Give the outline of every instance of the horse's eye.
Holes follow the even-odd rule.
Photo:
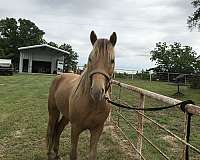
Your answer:
[[[112,65],[115,61],[116,60],[112,59],[111,61]]]

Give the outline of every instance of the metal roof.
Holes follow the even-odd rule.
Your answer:
[[[32,49],[37,48],[47,47],[48,48],[59,51],[60,52],[70,54],[66,51],[55,47],[45,44],[41,44],[43,45],[36,45],[23,47],[17,48],[20,50]]]

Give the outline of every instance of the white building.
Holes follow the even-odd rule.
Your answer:
[[[19,70],[20,74],[21,72],[36,73],[52,73],[57,72],[57,65],[58,61],[64,61],[64,55],[67,54],[68,54],[68,52],[51,46],[46,44],[41,44],[43,45],[38,45],[23,47],[18,48],[20,52],[20,57]]]

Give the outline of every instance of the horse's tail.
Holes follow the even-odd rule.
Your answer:
[[[51,151],[53,144],[53,138],[56,130],[56,126],[57,126],[60,114],[59,110],[57,108],[55,100],[55,92],[57,88],[58,82],[60,78],[60,76],[57,76],[53,81],[51,85],[49,90],[48,103],[49,120],[48,122],[47,133],[46,140],[48,151],[49,152]]]

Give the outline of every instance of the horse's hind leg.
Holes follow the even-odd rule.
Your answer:
[[[58,110],[55,108],[50,108],[49,106],[49,118],[47,132],[47,141],[48,155],[48,159],[51,160],[55,159],[56,154],[54,153],[53,148],[53,141],[56,130],[56,128],[60,114]]]
[[[56,130],[54,135],[53,144],[53,149],[56,154],[57,159],[59,159],[58,150],[59,150],[59,146],[60,136],[63,130],[68,123],[69,121],[70,120],[66,119],[63,115],[56,127]]]

